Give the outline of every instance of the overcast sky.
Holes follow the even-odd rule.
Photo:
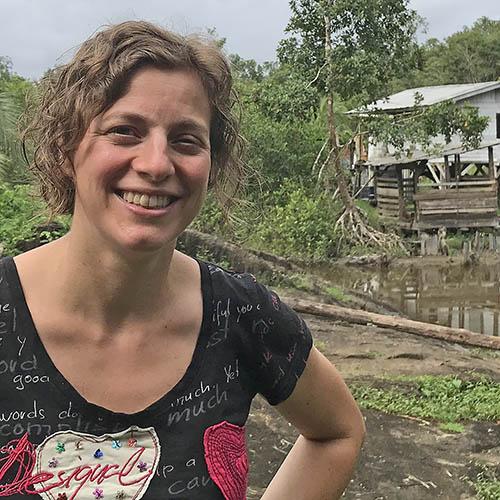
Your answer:
[[[67,52],[78,45],[102,25],[130,19],[144,19],[153,21],[181,33],[199,32],[209,28],[215,28],[219,36],[227,38],[227,51],[260,61],[274,60],[278,41],[284,37],[284,30],[290,14],[287,0],[34,0],[0,0],[0,55],[7,56],[12,60],[13,70],[24,77],[37,78],[47,69],[68,58]],[[420,41],[431,36],[441,39],[471,24],[479,17],[486,16],[492,19],[500,19],[500,0],[410,0],[410,4],[428,22],[428,33],[420,36]]]

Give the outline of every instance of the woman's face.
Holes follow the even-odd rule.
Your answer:
[[[92,121],[74,155],[73,162],[76,193],[72,230],[111,246],[131,250],[158,250],[167,245],[174,246],[176,239],[197,214],[205,197],[211,164],[210,131],[211,110],[207,94],[199,77],[189,70],[166,70],[150,67],[139,70],[131,79],[128,92],[103,113]]]

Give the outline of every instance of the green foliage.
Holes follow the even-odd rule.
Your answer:
[[[325,260],[337,254],[336,236],[334,232],[334,226],[340,210],[338,203],[332,202],[330,196],[324,193],[315,194],[296,184],[287,181],[276,195],[283,202],[269,207],[260,223],[249,237],[249,243],[259,249],[263,249],[287,257],[296,257],[314,260]]]
[[[472,27],[456,33],[446,39],[446,49],[443,55],[444,63],[443,65],[450,83],[477,82],[496,80],[500,75],[500,20],[493,20],[483,17],[476,21]]]
[[[500,75],[500,21],[481,17],[473,25],[451,35],[442,42],[434,38],[427,40],[419,49],[419,68],[411,72],[407,76],[393,82],[393,92],[413,87],[457,83],[465,83],[491,81],[497,80]]]
[[[21,111],[16,101],[11,94],[4,92],[0,92],[0,181],[16,182],[25,179],[25,170],[22,164],[21,155],[19,148],[19,142],[17,136],[17,121]]]
[[[313,119],[316,113],[320,100],[320,95],[317,89],[306,81],[301,73],[292,67],[282,65],[276,68],[265,78],[258,79],[253,85],[244,87],[240,84],[240,90],[243,95],[243,101],[246,106],[250,104],[254,104],[261,114],[277,122],[290,121],[294,122]]]
[[[341,288],[334,286],[326,288],[326,291],[332,298],[340,302],[345,302],[349,300],[350,296],[344,292]]]
[[[342,99],[351,99],[367,104],[380,97],[387,95],[393,87],[394,79],[417,68],[418,57],[421,61],[425,50],[416,50],[415,33],[420,20],[415,11],[409,9],[408,0],[338,0],[331,2],[324,0],[290,0],[292,16],[286,30],[292,36],[282,41],[278,49],[278,56],[282,64],[290,65],[303,74],[302,80],[315,84],[320,91],[330,95],[334,90]],[[431,106],[420,106],[421,96],[416,95],[415,106],[397,115],[381,113],[372,110],[361,122],[361,130],[375,142],[393,146],[397,154],[410,156],[417,145],[426,151],[435,152],[438,148],[434,138],[441,136],[447,145],[453,137],[458,136],[465,147],[471,149],[477,147],[488,122],[487,118],[479,116],[476,108],[469,106],[459,106],[452,102],[446,102]],[[496,28],[495,22],[484,19],[478,24],[493,34]],[[325,52],[325,35],[328,26],[331,33],[331,52]]]
[[[337,92],[344,100],[356,96],[359,102],[370,102],[377,98],[387,94],[387,87],[392,78],[402,75],[416,64],[415,56],[417,47],[415,33],[420,20],[416,12],[408,7],[408,0],[337,0],[333,2],[326,0],[290,0],[292,15],[285,31],[292,36],[280,42],[277,52],[279,61],[299,68],[307,80],[314,81],[319,89]],[[330,19],[330,29],[332,36],[331,73],[325,72],[325,16]]]
[[[474,378],[469,380],[465,380],[452,376],[423,376],[419,377],[400,377],[394,380],[404,382],[410,385],[385,389],[362,385],[354,385],[351,389],[361,407],[393,413],[433,419],[440,422],[449,423],[468,421],[497,421],[500,417],[500,384],[486,377]]]
[[[223,210],[222,209],[214,198],[209,193],[200,212],[191,225],[192,228],[209,234],[221,234],[223,231],[225,222]]]
[[[454,422],[447,422],[445,423],[440,423],[439,427],[442,431],[456,433],[460,433],[464,432],[465,428],[462,424]]]
[[[450,143],[453,136],[459,135],[460,141],[466,148],[473,149],[480,144],[483,132],[488,124],[488,118],[478,114],[478,108],[468,105],[461,106],[451,101],[446,101],[430,106],[419,106],[417,94],[414,107],[405,112],[394,115],[385,113],[371,112],[361,119],[362,127],[371,138],[372,143],[381,143],[393,146],[399,156],[404,155],[411,156],[417,143],[423,150],[431,152],[438,151],[443,145],[436,142],[436,137],[442,135],[446,144]]]
[[[366,200],[355,200],[355,203],[359,209],[361,209],[365,215],[370,226],[376,229],[380,229],[380,225],[379,214],[376,208],[370,204],[370,202]]]
[[[258,82],[262,81],[274,68],[274,63],[270,62],[265,62],[261,64],[252,59],[245,59],[236,54],[230,54],[229,57],[232,67],[232,72],[236,79],[243,80],[248,80]]]
[[[472,483],[476,490],[478,500],[498,500],[500,497],[500,479],[493,468],[489,468],[484,465],[479,465],[480,470],[475,481]]]
[[[292,179],[310,185],[314,184],[311,174],[311,168],[324,140],[324,126],[317,121],[291,120],[281,121],[264,114],[256,104],[248,103],[245,107],[245,113],[243,117],[243,133],[248,142],[248,146],[246,160],[250,167],[256,171],[264,182],[263,191],[269,191],[279,189],[285,179]],[[257,190],[256,195],[261,195]]]
[[[14,255],[18,252],[15,244],[22,240],[31,239],[36,227],[44,221],[42,205],[33,195],[32,189],[28,186],[21,185],[13,186],[9,186],[6,184],[0,184],[0,242],[4,247],[4,253],[7,255]]]
[[[479,358],[480,359],[499,359],[500,361],[500,351],[493,350],[484,348],[478,348],[480,347],[476,348],[472,348],[471,351],[474,355],[474,356]]]
[[[21,252],[17,245],[21,242],[36,239],[42,243],[47,243],[61,236],[69,229],[70,221],[69,217],[57,217],[57,223],[53,229],[45,229],[40,231],[40,227],[47,225],[50,219],[44,204],[40,198],[35,194],[32,186],[26,185],[11,185],[4,183],[0,183],[0,243],[4,248],[4,255],[15,255]]]
[[[18,76],[11,73],[10,66],[10,62],[6,59],[0,57],[0,181],[15,183],[26,183],[29,179],[29,175],[22,154],[18,133],[18,124],[19,118],[26,106],[27,95],[32,91],[33,87],[31,83]]]

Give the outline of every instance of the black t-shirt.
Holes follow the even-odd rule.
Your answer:
[[[0,497],[17,498],[36,491],[42,498],[54,500],[109,499],[240,500],[246,498],[248,464],[244,428],[251,402],[256,393],[262,393],[272,405],[288,399],[304,369],[312,343],[311,336],[304,322],[272,292],[256,282],[252,275],[230,273],[216,266],[200,262],[203,297],[203,320],[197,344],[190,364],[182,379],[162,398],[144,410],[131,415],[113,412],[88,402],[67,382],[51,361],[37,333],[27,306],[14,262],[11,258],[0,260]]]

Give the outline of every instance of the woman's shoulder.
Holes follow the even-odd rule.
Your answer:
[[[218,325],[228,325],[229,335],[234,341],[243,365],[247,369],[256,391],[264,395],[271,404],[276,404],[285,400],[291,393],[305,366],[312,343],[310,331],[305,323],[276,293],[259,282],[251,273],[230,271],[214,264],[204,263],[214,288],[213,312],[212,319]]]
[[[202,262],[201,266],[205,266],[212,289],[213,306],[215,310],[226,308],[234,321],[241,325],[251,325],[252,331],[261,327],[267,329],[272,324],[278,329],[280,324],[289,326],[293,322],[293,330],[302,330],[304,323],[296,313],[285,303],[281,299],[275,291],[258,281],[254,275],[248,272],[240,272],[228,270],[216,264]]]
[[[253,303],[258,302],[272,294],[270,290],[256,279],[252,273],[244,271],[229,270],[217,264],[203,261],[199,261],[202,271],[206,273],[207,279],[212,289],[214,299],[229,298],[232,302]]]

